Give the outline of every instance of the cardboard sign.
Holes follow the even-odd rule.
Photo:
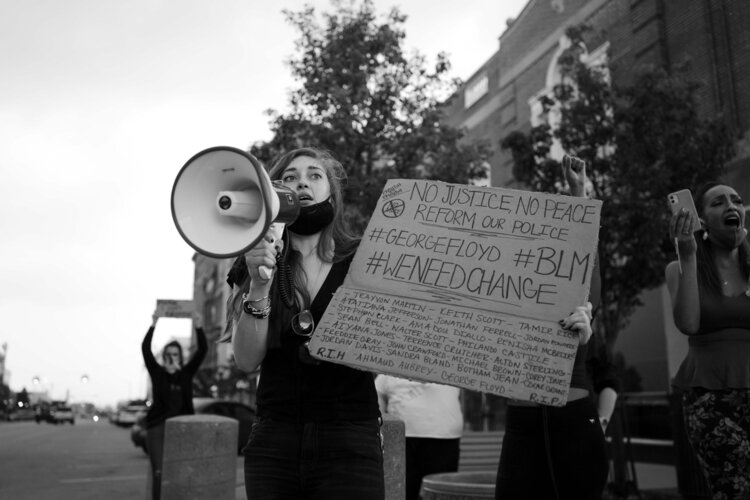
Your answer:
[[[191,318],[194,310],[193,300],[177,300],[157,299],[155,314],[159,317],[184,318]]]
[[[566,403],[578,335],[561,329],[558,322],[587,301],[597,246],[601,201],[523,191],[401,179],[387,182],[346,278],[327,309],[310,343],[313,357],[377,372],[438,383],[558,406]]]

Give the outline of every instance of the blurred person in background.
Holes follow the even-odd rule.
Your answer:
[[[146,446],[151,464],[152,476],[152,500],[160,500],[165,422],[170,417],[194,414],[193,400],[193,379],[207,352],[207,342],[200,313],[193,313],[193,323],[197,338],[197,349],[190,360],[184,365],[182,346],[176,341],[170,342],[164,346],[162,353],[162,364],[158,363],[152,352],[151,345],[158,318],[156,314],[152,315],[152,323],[142,342],[142,355],[151,380],[152,394],[152,403],[145,418],[146,434]]]
[[[506,426],[498,468],[495,492],[495,500],[600,500],[605,487],[609,468],[604,435],[597,408],[594,402],[592,381],[586,369],[587,349],[592,333],[591,323],[594,305],[599,303],[601,282],[598,263],[596,258],[589,296],[591,301],[560,321],[561,328],[578,332],[579,344],[574,361],[567,401],[563,407],[554,407],[523,400],[509,399],[506,415]],[[566,155],[562,162],[563,172],[572,196],[585,197],[586,170],[582,160]]]
[[[460,400],[460,389],[452,386],[408,380],[401,378],[382,374],[377,376],[375,382],[381,413],[387,413],[405,422],[405,450],[406,500],[418,500],[422,481],[426,475],[431,474],[458,471],[460,444],[463,428],[463,417]]]

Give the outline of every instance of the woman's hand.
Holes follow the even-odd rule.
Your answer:
[[[158,316],[155,311],[152,315],[152,322],[151,326],[154,327],[155,327],[158,320]]]
[[[202,328],[203,328],[203,318],[201,313],[195,310],[192,314],[193,325],[195,329]]]
[[[677,247],[676,250],[683,255],[696,253],[697,249],[697,244],[692,229],[695,223],[693,215],[687,210],[683,208],[671,217],[669,228],[669,232],[670,240],[675,242]]]
[[[276,255],[281,252],[283,245],[283,241],[279,238],[277,241],[277,236],[273,228],[269,228],[267,232],[257,245],[244,255],[251,282],[258,283],[265,283],[271,281],[276,265]],[[270,273],[266,272],[270,270]]]
[[[591,337],[592,333],[591,323],[592,313],[592,304],[587,302],[586,306],[578,306],[572,314],[559,322],[563,329],[576,331],[579,335],[579,345],[583,345],[587,343]]]
[[[562,165],[563,175],[569,186],[571,196],[581,197],[585,196],[586,168],[585,162],[579,158],[566,154],[562,160]]]

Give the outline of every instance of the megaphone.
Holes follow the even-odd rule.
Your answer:
[[[201,151],[188,160],[175,179],[171,196],[171,207],[173,219],[178,231],[184,240],[199,253],[213,258],[228,258],[243,254],[255,246],[266,233],[272,224],[279,226],[296,221],[300,208],[296,192],[279,182],[272,182],[259,160],[249,153],[233,147],[217,146]]]

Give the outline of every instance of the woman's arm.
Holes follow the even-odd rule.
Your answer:
[[[377,375],[375,379],[375,384],[376,392],[378,397],[378,401],[379,407],[381,414],[387,413],[388,403],[387,405],[388,400],[386,392],[386,376],[382,375]]]
[[[248,314],[243,311],[242,297],[243,293],[238,287],[234,287],[233,292],[234,313],[233,315],[232,344],[235,360],[239,369],[249,373],[255,371],[264,359],[267,351],[269,322],[268,318],[261,318]],[[249,300],[258,300],[268,295],[268,290],[259,290],[251,286],[248,296]]]
[[[696,254],[697,244],[693,235],[689,228],[692,227],[692,216],[686,211],[674,214],[670,222],[670,238],[677,243],[678,261],[669,262],[664,273],[673,308],[673,316],[675,324],[682,333],[689,335],[697,333],[700,325],[700,306]]]
[[[260,317],[244,312],[243,305],[243,292],[239,285],[234,283],[230,302],[232,309],[232,344],[234,355],[238,368],[246,372],[255,371],[264,359],[268,348],[268,337],[269,321],[268,317]],[[275,240],[273,233],[270,229],[264,238],[258,245],[245,255],[245,259],[250,280],[247,298],[251,303],[258,304],[258,308],[262,308],[268,299],[274,275],[269,280],[260,275],[259,266],[275,270],[275,258],[282,242]],[[271,310],[275,304],[270,304]]]
[[[187,364],[185,369],[190,372],[195,373],[206,356],[208,349],[207,341],[203,325],[202,315],[197,312],[193,314],[193,324],[196,332],[197,348],[195,352]]]
[[[605,387],[598,395],[598,406],[597,410],[601,426],[603,431],[606,431],[606,428],[611,419],[616,403],[618,394],[612,387]]]
[[[155,314],[152,317],[152,324],[149,328],[142,342],[142,353],[145,365],[149,373],[153,373],[153,371],[159,367],[158,363],[154,357],[151,349],[151,345],[153,336],[158,318]]]

